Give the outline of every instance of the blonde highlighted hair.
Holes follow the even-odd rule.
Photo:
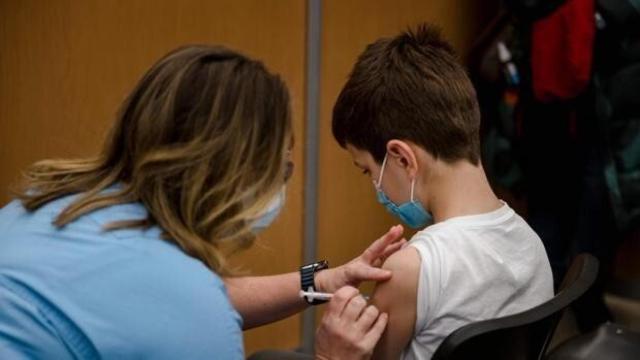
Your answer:
[[[102,151],[97,157],[75,160],[46,160],[35,163],[26,172],[26,181],[18,196],[27,210],[34,211],[48,202],[67,195],[78,194],[77,198],[55,218],[54,225],[61,227],[94,210],[122,203],[141,202],[148,211],[147,219],[132,219],[106,225],[108,229],[159,226],[165,239],[178,245],[185,253],[200,260],[212,270],[222,275],[232,274],[226,261],[229,254],[250,246],[254,240],[251,225],[283,185],[286,167],[285,155],[292,136],[289,96],[286,86],[279,77],[268,72],[261,63],[222,47],[202,46],[189,46],[172,51],[150,68],[124,102]],[[116,184],[115,191],[103,191]]]

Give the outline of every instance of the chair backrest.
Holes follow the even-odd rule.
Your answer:
[[[554,331],[565,309],[573,302],[582,296],[594,283],[598,270],[598,260],[589,254],[581,254],[575,258],[560,287],[558,294],[548,301],[529,310],[520,313],[499,318],[476,322],[464,326],[454,331],[440,345],[432,358],[434,360],[481,359],[538,360],[543,358]]]

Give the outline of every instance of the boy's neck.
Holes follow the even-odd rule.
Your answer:
[[[445,165],[429,178],[424,186],[427,190],[427,203],[436,223],[455,217],[481,214],[493,211],[499,208],[503,205],[496,196],[490,186],[487,178],[481,165],[476,166],[466,161],[462,161],[454,164]]]

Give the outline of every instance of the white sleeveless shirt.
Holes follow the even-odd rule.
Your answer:
[[[534,307],[553,297],[553,281],[549,262],[541,240],[528,224],[504,202],[501,208],[485,214],[457,217],[430,226],[416,234],[410,241],[410,246],[416,247],[421,259],[417,296],[416,321],[412,340],[402,355],[402,359],[430,359],[437,348],[447,335],[460,327],[469,323],[514,314]]]

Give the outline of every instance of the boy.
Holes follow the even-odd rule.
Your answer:
[[[355,165],[372,178],[380,202],[410,227],[423,229],[412,238],[409,246],[389,257],[383,266],[393,272],[391,280],[377,285],[372,301],[381,311],[389,314],[388,328],[376,348],[374,358],[429,359],[445,337],[467,323],[522,312],[553,297],[552,274],[542,242],[528,224],[493,193],[480,162],[479,109],[474,89],[452,48],[435,29],[422,24],[415,32],[409,31],[390,39],[381,39],[369,45],[359,58],[334,107],[332,124],[334,137],[351,154]],[[360,297],[351,301],[363,301]]]

